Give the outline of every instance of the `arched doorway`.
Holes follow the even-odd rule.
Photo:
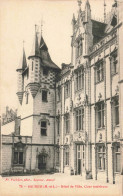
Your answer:
[[[43,154],[39,154],[38,157],[38,169],[41,170],[46,170],[46,164],[47,158],[47,154],[41,153]]]

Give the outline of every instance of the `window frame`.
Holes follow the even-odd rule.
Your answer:
[[[80,57],[82,55],[83,51],[83,49],[82,38],[80,38],[76,40],[76,59]]]
[[[119,122],[120,124],[119,119],[120,121],[119,115],[119,96],[117,96],[113,98],[113,120],[114,124],[113,122],[114,126],[114,127],[119,126]],[[115,103],[117,103],[118,101],[118,104]],[[116,110],[117,110],[117,111],[116,112]],[[117,121],[117,122],[116,123],[116,121]]]
[[[48,76],[49,70],[45,67],[43,67],[43,76]]]
[[[30,103],[29,102],[29,93],[27,93],[26,96],[26,104]]]
[[[115,173],[120,173],[121,169],[121,158],[120,145],[116,145],[114,146],[115,154],[114,152],[115,155],[115,159],[114,157],[115,165],[114,163],[115,167]],[[120,156],[120,161],[118,161],[117,155]],[[118,169],[119,167],[119,171]],[[119,149],[119,150],[118,151],[118,149]]]
[[[56,165],[59,166],[60,162],[60,152],[59,147],[56,152]]]
[[[60,116],[57,116],[57,135],[60,135]]]
[[[65,99],[69,97],[70,95],[70,82],[68,80],[65,84]]]
[[[98,159],[98,170],[101,171],[105,171],[106,169],[106,151],[104,150],[106,150],[104,145],[100,145],[99,144],[97,153]],[[101,149],[101,150],[100,151],[100,149]]]
[[[70,133],[70,118],[69,113],[65,115],[65,133],[68,134]]]
[[[34,71],[34,62],[32,60],[32,69],[30,70]]]
[[[47,122],[46,120],[41,120],[40,125],[40,130],[41,136],[47,136]],[[42,122],[43,124],[45,121],[46,125],[46,126],[42,126]],[[46,133],[44,134],[42,134],[42,129],[44,132],[44,129]]]
[[[46,90],[42,90],[42,102],[48,102],[48,91]],[[43,94],[45,91],[46,95],[46,101],[43,97]]]
[[[115,51],[111,54],[111,70],[112,76],[116,75],[118,72],[118,51],[117,50]]]
[[[67,149],[65,152],[65,166],[69,166],[69,160],[70,156],[69,155],[69,151]]]
[[[20,143],[18,143],[14,146],[13,153],[13,165],[16,166],[23,166],[24,164],[24,145],[22,145],[22,143],[18,142]],[[22,163],[20,163],[20,155],[22,152]],[[15,154],[17,154],[17,159],[15,157]],[[15,158],[16,160],[18,161],[16,162],[15,162]],[[21,143],[21,146],[18,145],[20,145]]]
[[[100,60],[100,61],[96,63],[96,82],[97,84],[103,81],[104,81],[104,65],[103,60]]]
[[[97,104],[97,111],[96,109],[97,118],[96,116],[97,122],[97,129],[104,129],[105,127],[105,106],[104,102],[101,102]]]
[[[76,131],[79,132],[84,130],[84,116],[85,116],[84,112],[84,108],[80,108],[76,110],[76,117],[75,115],[76,119]]]
[[[75,86],[76,91],[83,90],[84,90],[84,68],[79,69],[76,73],[75,78],[76,76],[76,84],[75,82],[76,88]]]
[[[61,87],[58,87],[57,90],[57,102],[60,102],[61,100]]]

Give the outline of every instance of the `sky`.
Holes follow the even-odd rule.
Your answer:
[[[17,102],[18,102],[16,93],[17,91],[17,77],[16,70],[19,64],[22,53],[23,43],[23,39],[26,53],[26,57],[28,57],[31,51],[35,29],[35,24],[41,26],[41,20],[43,21],[43,25],[42,30],[44,39],[48,47],[50,55],[55,64],[59,66],[63,63],[71,63],[71,42],[72,28],[71,24],[73,12],[77,18],[78,9],[78,5],[77,0],[44,0],[46,1],[38,0],[1,0],[0,3],[0,93],[0,98],[1,112],[4,112],[6,105],[10,108],[17,109]],[[104,10],[104,0],[90,0],[91,9],[92,13],[92,17],[98,20],[103,18]],[[106,10],[107,14],[110,11],[112,4],[115,0],[105,0],[107,5]],[[82,0],[82,11],[84,8],[86,0]]]

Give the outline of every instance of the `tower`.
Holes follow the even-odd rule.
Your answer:
[[[30,165],[31,169],[40,170],[45,169],[43,170],[48,170],[53,169],[54,165],[54,150],[53,145],[54,147],[55,127],[55,80],[56,74],[60,69],[52,60],[49,54],[47,46],[43,38],[42,33],[43,32],[39,33],[35,24],[35,31],[33,44],[31,52],[28,58],[28,67],[26,61],[25,52],[23,52],[23,63],[21,63],[22,67],[17,70],[21,75],[21,84],[19,87],[19,95],[21,94],[23,96],[23,100],[21,97],[20,114],[21,122],[20,129],[20,133],[23,137],[29,135],[32,139],[32,155],[31,153],[32,159]],[[20,74],[18,78],[20,79]]]
[[[29,57],[28,56],[29,62],[29,77],[28,86],[30,90],[31,94],[33,98],[35,97],[38,91],[40,86],[39,83],[40,82],[39,79],[40,59],[39,41],[38,37],[38,33],[36,29],[37,26],[35,24],[35,32],[33,44],[31,53]]]

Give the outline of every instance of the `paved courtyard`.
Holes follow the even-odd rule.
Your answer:
[[[64,174],[58,173],[56,174],[50,174],[52,175],[47,174],[43,175],[25,176],[20,176],[4,177],[0,177],[0,188],[2,195],[7,196],[12,194],[12,196],[16,195],[20,196],[21,195],[49,195],[79,195],[86,196],[84,195],[90,196],[94,196],[99,195],[99,196],[103,195],[118,196],[122,196],[121,192],[122,185],[121,187],[121,182],[118,184],[114,185],[110,183],[106,183],[93,180],[85,180],[80,176],[72,176]]]

